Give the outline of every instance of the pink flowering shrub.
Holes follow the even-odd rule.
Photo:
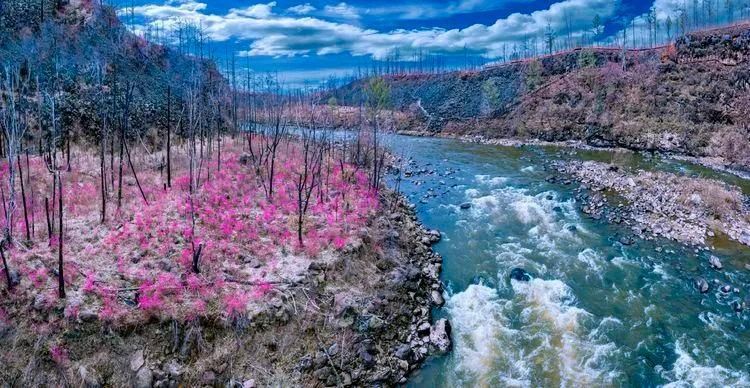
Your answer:
[[[274,194],[268,199],[252,165],[240,163],[245,142],[222,141],[221,170],[215,156],[202,162],[192,192],[185,154],[174,153],[172,188],[165,188],[166,176],[142,160],[136,169],[148,203],[142,197],[130,175],[124,176],[122,207],[118,209],[116,203],[116,187],[110,187],[106,221],[101,223],[101,192],[97,158],[82,157],[80,169],[74,162],[71,171],[62,174],[65,203],[65,280],[70,292],[80,292],[86,305],[96,307],[100,320],[113,323],[144,318],[155,315],[180,319],[194,319],[214,314],[232,318],[243,313],[250,301],[264,298],[275,290],[264,269],[252,270],[261,266],[270,270],[287,254],[314,260],[325,250],[342,250],[378,208],[378,197],[370,189],[367,175],[352,166],[326,159],[323,178],[312,194],[303,225],[304,245],[299,245],[297,237],[298,210],[296,180],[303,168],[299,145],[292,142],[281,147],[274,176]],[[57,281],[50,269],[55,268],[59,240],[56,229],[48,236],[45,218],[48,210],[52,217],[59,211],[51,197],[45,210],[44,198],[50,196],[51,177],[40,157],[30,157],[29,164],[33,178],[25,189],[34,244],[27,252],[10,247],[7,252],[11,266],[22,275],[21,289],[33,293],[53,291]],[[14,218],[14,234],[19,235],[25,232],[24,216]],[[81,306],[66,306],[65,315],[72,319],[80,313]],[[0,162],[0,183],[7,182],[7,163]],[[199,272],[194,271],[193,261],[197,257]],[[53,305],[57,298],[45,295]],[[0,229],[4,226],[5,218],[0,216]],[[248,259],[255,264],[249,268]]]
[[[224,306],[225,312],[228,317],[234,317],[240,314],[244,311],[249,300],[249,296],[247,294],[240,292],[232,292],[234,293],[227,294],[224,298]]]
[[[69,361],[68,354],[67,350],[63,346],[59,344],[54,344],[50,346],[49,351],[50,357],[52,361],[61,366],[65,364]]]

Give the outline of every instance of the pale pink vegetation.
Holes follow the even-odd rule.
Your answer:
[[[378,206],[377,196],[369,189],[367,176],[353,167],[326,159],[320,186],[315,189],[305,220],[303,247],[297,241],[297,193],[294,182],[302,166],[299,146],[295,143],[284,144],[278,158],[273,199],[267,199],[251,165],[239,163],[244,139],[223,141],[221,170],[217,171],[216,155],[202,163],[198,189],[190,196],[185,153],[173,150],[173,188],[164,190],[165,179],[153,160],[133,160],[149,204],[144,203],[129,170],[124,175],[123,206],[116,211],[116,188],[110,190],[105,224],[100,223],[99,159],[93,154],[75,152],[71,163],[72,171],[63,174],[65,206],[65,276],[69,296],[67,302],[57,302],[53,292],[56,288],[56,243],[48,241],[43,198],[51,192],[51,177],[39,156],[30,158],[32,187],[26,187],[27,204],[35,229],[31,249],[16,243],[8,252],[10,269],[20,272],[21,283],[12,294],[12,298],[33,298],[41,293],[50,305],[66,303],[66,315],[73,316],[85,309],[94,309],[102,320],[132,323],[153,316],[187,319],[209,316],[233,317],[244,312],[248,303],[273,291],[272,272],[280,269],[274,264],[285,255],[303,256],[308,260],[316,260],[324,250],[340,250],[355,237]],[[25,229],[20,192],[18,188],[18,204],[14,221],[14,237],[22,239]],[[195,249],[202,245],[198,273],[192,273],[192,260]],[[7,197],[6,164],[4,169],[0,166],[0,182],[4,182]],[[254,270],[247,263],[251,259],[262,267]],[[194,212],[195,228],[190,223]]]
[[[49,351],[51,359],[58,365],[62,365],[68,362],[69,359],[67,350],[60,344],[55,344],[49,347]]]

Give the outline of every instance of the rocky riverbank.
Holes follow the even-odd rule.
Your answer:
[[[424,229],[416,219],[413,208],[405,199],[392,193],[383,193],[380,212],[340,254],[329,254],[308,263],[301,276],[278,282],[255,311],[227,321],[197,320],[188,322],[160,321],[129,327],[111,327],[94,316],[89,319],[82,315],[65,323],[63,333],[39,331],[57,317],[40,314],[22,322],[0,315],[0,339],[7,344],[14,343],[15,362],[4,366],[1,379],[10,386],[47,385],[163,387],[190,386],[227,387],[282,386],[393,386],[401,383],[431,355],[445,353],[451,349],[450,323],[443,319],[433,322],[430,308],[444,304],[439,277],[442,259],[430,247],[440,239],[440,232]],[[53,337],[60,346],[46,347]]]
[[[582,183],[577,197],[582,203],[582,210],[595,218],[606,218],[609,222],[631,224],[634,236],[645,238],[660,236],[691,245],[707,247],[709,239],[721,234],[744,245],[750,245],[750,208],[740,189],[716,180],[686,177],[664,172],[630,171],[611,164],[590,161],[582,162],[555,162],[554,167],[559,175],[548,179],[568,184],[572,180]],[[624,244],[632,243],[632,237],[626,236],[621,239]]]

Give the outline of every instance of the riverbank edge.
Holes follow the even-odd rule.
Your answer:
[[[609,163],[570,161],[553,161],[548,168],[557,174],[547,178],[547,182],[568,184],[575,180],[580,186],[574,190],[582,212],[595,220],[604,220],[609,223],[629,225],[632,230],[632,236],[621,236],[619,240],[622,245],[632,245],[635,237],[649,240],[659,237],[665,238],[701,250],[713,251],[711,240],[720,234],[741,245],[750,246],[750,233],[746,232],[747,221],[750,217],[750,209],[739,200],[731,207],[728,202],[718,204],[712,201],[704,201],[710,195],[725,199],[741,199],[743,195],[739,189],[718,180],[686,177],[664,172],[648,173],[641,171],[627,171]]]
[[[489,138],[478,135],[462,135],[451,133],[420,130],[398,130],[396,134],[413,137],[428,137],[457,140],[466,143],[472,143],[508,147],[536,146],[541,147],[553,147],[580,150],[639,153],[653,153],[669,159],[688,162],[708,168],[718,172],[730,174],[742,179],[750,180],[750,168],[743,170],[732,167],[730,163],[720,157],[703,157],[684,155],[672,152],[643,150],[624,147],[613,147],[592,145],[580,140],[559,141],[553,142],[536,139],[504,138]]]
[[[451,349],[450,324],[446,319],[432,320],[431,308],[444,304],[441,278],[442,258],[430,248],[440,240],[440,232],[426,228],[418,221],[414,206],[403,196],[385,188],[381,194],[381,208],[368,227],[360,231],[358,240],[349,243],[341,253],[311,261],[305,277],[294,283],[278,285],[262,303],[262,308],[235,319],[180,322],[155,318],[142,325],[113,327],[95,317],[64,318],[56,312],[31,314],[23,317],[0,317],[0,339],[13,343],[18,364],[5,366],[8,386],[23,386],[28,380],[50,385],[160,387],[192,386],[211,387],[249,387],[274,385],[321,386],[395,386],[401,384],[431,356],[447,353]],[[62,331],[54,333],[37,331],[46,322],[64,322]]]

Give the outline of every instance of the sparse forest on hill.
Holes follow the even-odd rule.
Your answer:
[[[84,386],[88,387],[425,386],[750,386],[748,316],[750,305],[750,0],[657,0],[653,1],[558,0],[544,9],[518,2],[410,0],[394,5],[329,2],[239,4],[204,0],[0,0],[0,387]]]

